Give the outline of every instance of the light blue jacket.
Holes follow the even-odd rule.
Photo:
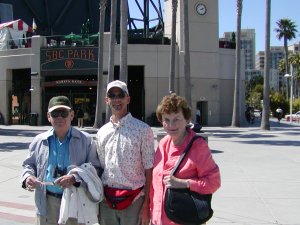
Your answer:
[[[36,177],[40,180],[44,180],[48,164],[49,154],[49,146],[48,139],[52,134],[52,129],[47,131],[36,136],[32,142],[29,146],[29,154],[23,163],[23,170],[21,175],[21,179],[22,187],[25,188],[25,181],[27,177],[31,175]],[[96,143],[88,133],[80,131],[73,127],[71,129],[71,138],[69,144],[69,156],[70,166],[79,166],[90,161],[95,168],[100,169],[100,161],[99,161],[96,149]],[[35,202],[37,210],[37,214],[41,216],[46,216],[46,186],[37,187],[35,191]]]

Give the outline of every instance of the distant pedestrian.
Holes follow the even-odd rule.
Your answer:
[[[250,107],[247,107],[245,111],[245,117],[248,123],[250,123],[251,116],[250,111]]]
[[[277,118],[279,122],[280,122],[281,118],[282,120],[283,112],[283,111],[279,106],[276,110]]]
[[[83,127],[84,115],[84,110],[83,112],[82,108],[78,108],[77,113],[76,111],[76,115],[78,122],[78,128],[83,128],[84,126]]]
[[[197,122],[200,126],[201,122],[201,112],[199,108],[197,108],[196,113],[196,124]]]
[[[2,112],[0,110],[0,125],[4,124],[4,118]]]

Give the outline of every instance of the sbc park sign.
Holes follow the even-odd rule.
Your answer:
[[[98,58],[98,47],[76,47],[62,48],[58,48],[52,47],[54,48],[45,48],[41,49],[41,72],[54,71],[60,71],[69,72],[73,70],[77,71],[84,70],[97,70]]]

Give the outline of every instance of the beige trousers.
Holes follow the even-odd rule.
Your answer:
[[[45,216],[37,216],[36,218],[35,225],[56,225],[58,224],[59,216],[60,209],[61,199],[51,196],[47,195],[46,199],[47,215]],[[76,219],[68,219],[66,225],[79,225]]]

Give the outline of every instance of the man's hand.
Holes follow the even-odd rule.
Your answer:
[[[30,191],[34,191],[35,188],[41,185],[40,181],[35,177],[34,176],[30,176],[26,178],[25,182],[26,190]]]
[[[60,177],[54,181],[55,185],[57,185],[64,189],[67,188],[71,187],[76,181],[74,176],[72,175],[65,175],[61,177]]]

